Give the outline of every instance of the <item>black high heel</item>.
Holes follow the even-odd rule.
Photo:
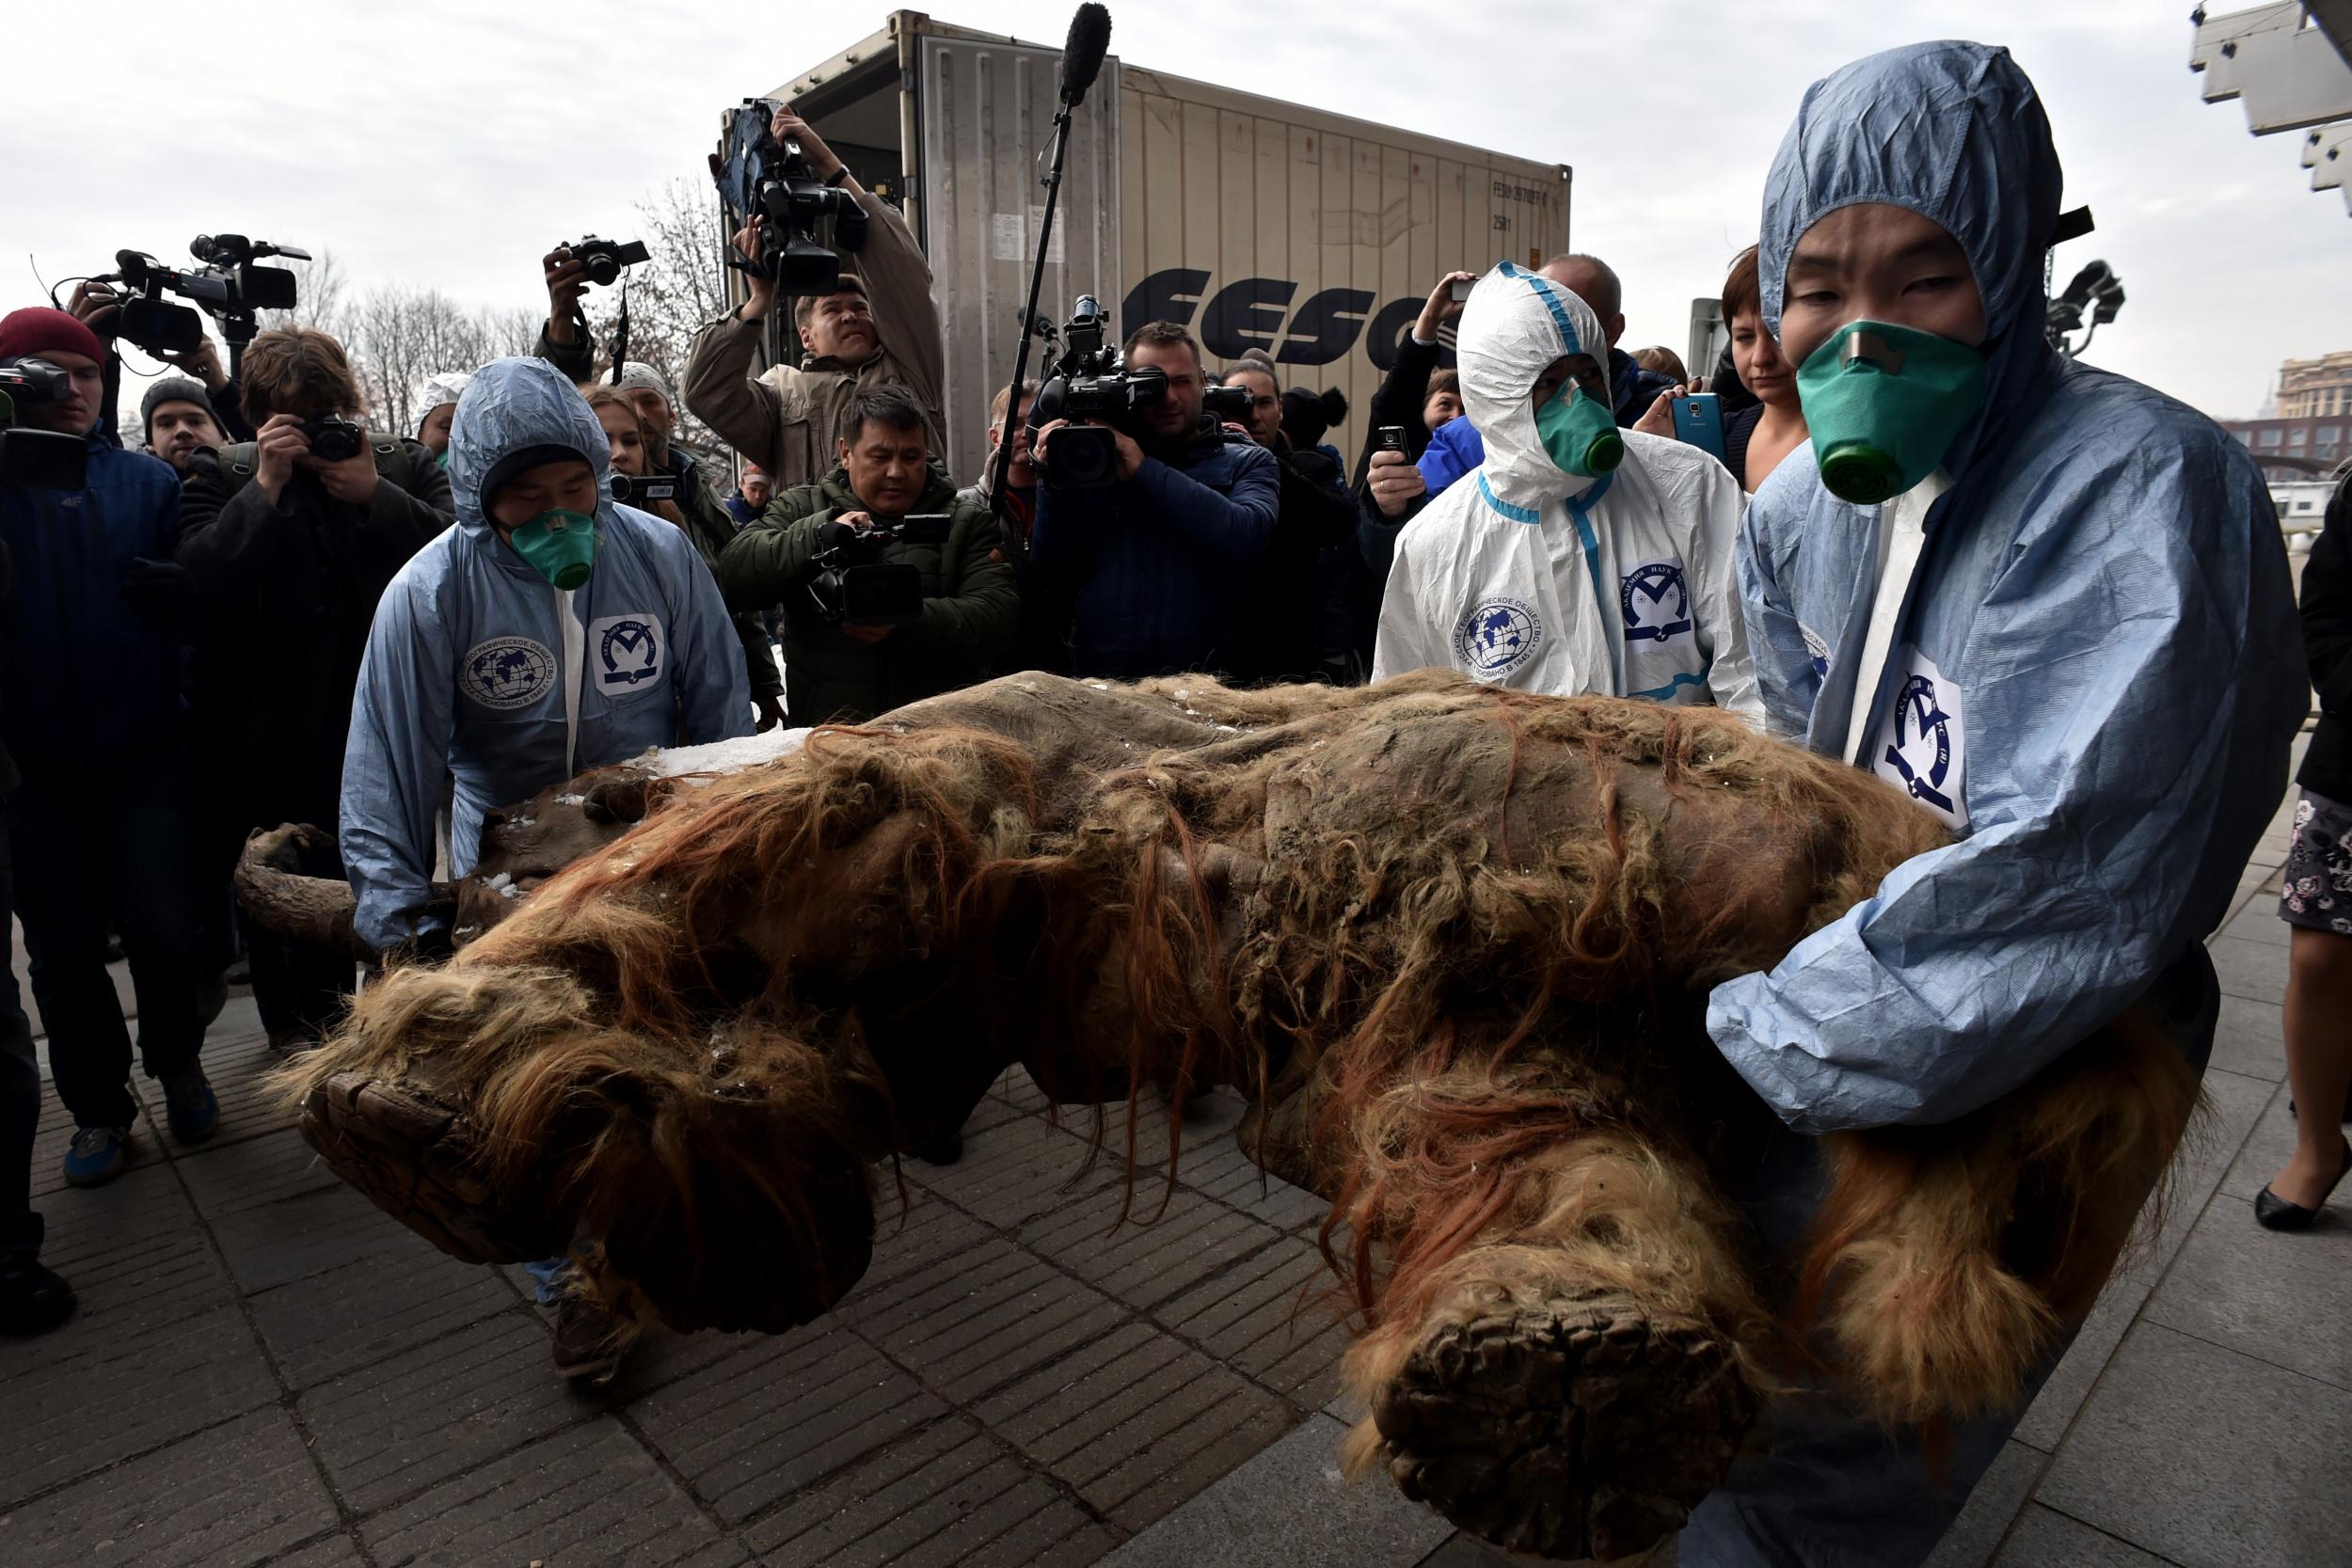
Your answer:
[[[2255,1216],[2259,1225],[2274,1231],[2300,1231],[2309,1228],[2316,1218],[2319,1211],[2347,1172],[2352,1172],[2352,1136],[2344,1142],[2344,1155],[2336,1177],[2316,1205],[2307,1208],[2278,1197],[2266,1184],[2254,1200]]]

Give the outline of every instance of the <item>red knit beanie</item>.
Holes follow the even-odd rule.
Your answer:
[[[20,309],[0,319],[0,361],[56,351],[83,356],[102,364],[107,352],[96,335],[79,320],[64,310],[42,307]]]

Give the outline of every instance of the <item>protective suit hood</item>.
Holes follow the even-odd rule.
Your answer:
[[[1538,432],[1531,397],[1535,381],[1554,361],[1566,355],[1588,354],[1607,372],[1609,351],[1596,314],[1579,296],[1549,278],[1504,261],[1477,282],[1457,325],[1456,357],[1466,413],[1485,442],[1484,481],[1499,500],[1532,509],[1548,499],[1581,495],[1597,481],[1567,474],[1553,463]]]
[[[1781,324],[1788,261],[1797,243],[1820,219],[1846,206],[1877,202],[1911,210],[1942,226],[1959,241],[1982,297],[1990,378],[1983,411],[1954,445],[1948,467],[1958,479],[2026,422],[2058,376],[2058,361],[2045,341],[2042,261],[2058,218],[2061,173],[2046,116],[2031,84],[2004,48],[1945,40],[1886,51],[1843,68],[1810,87],[1767,176],[1758,255],[1762,313],[1776,335]]]
[[[507,453],[536,446],[555,446],[577,451],[595,469],[598,494],[596,515],[600,531],[609,531],[614,523],[608,441],[596,417],[574,385],[549,363],[534,357],[512,357],[493,361],[473,375],[457,402],[449,446],[449,472],[458,528],[478,541],[495,538],[482,489],[485,479]],[[530,570],[515,556],[516,569]]]

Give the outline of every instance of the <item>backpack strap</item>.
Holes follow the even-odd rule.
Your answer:
[[[234,497],[258,473],[258,442],[240,442],[218,449],[215,457],[224,490],[224,500]],[[365,435],[380,478],[399,483],[401,476],[397,469],[403,459],[404,441],[395,435],[371,430]]]

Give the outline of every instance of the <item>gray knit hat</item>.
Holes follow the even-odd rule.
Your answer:
[[[192,403],[201,406],[217,427],[221,422],[205,388],[200,382],[185,377],[163,377],[151,383],[141,399],[142,436],[151,443],[151,425],[154,410],[162,403],[174,401]]]

